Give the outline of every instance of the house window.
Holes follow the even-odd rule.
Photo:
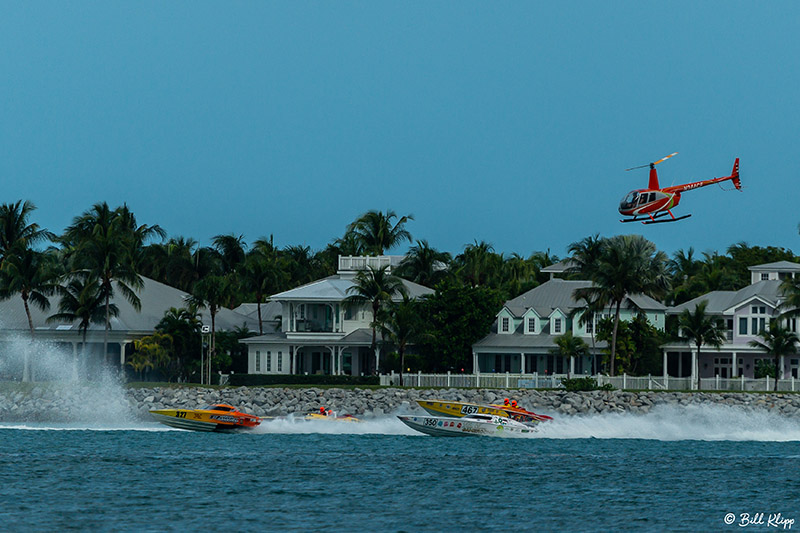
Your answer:
[[[260,372],[261,363],[260,356],[260,351],[256,351],[255,354],[255,371],[256,373]]]
[[[553,322],[553,329],[555,334],[561,333],[561,318],[555,318]]]
[[[748,335],[748,321],[746,317],[740,317],[739,320],[739,335]]]
[[[277,363],[277,372],[281,372],[282,370],[282,356],[281,352],[278,352]]]
[[[501,331],[504,332],[508,332],[509,330],[509,318],[507,317],[503,317],[501,321]]]
[[[269,351],[267,351],[266,358],[266,371],[269,372],[271,371],[271,352]]]
[[[769,274],[767,273],[761,273],[761,280],[768,280],[769,278]]]
[[[590,320],[586,322],[585,327],[586,332],[587,334],[591,334],[593,333],[594,325],[594,316],[592,316]]]
[[[535,331],[536,323],[536,319],[534,318],[528,318],[528,329],[530,333],[534,333]]]

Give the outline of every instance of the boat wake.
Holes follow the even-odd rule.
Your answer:
[[[601,439],[642,439],[667,441],[690,440],[717,441],[752,441],[777,442],[800,441],[800,418],[791,418],[765,410],[746,410],[737,407],[713,405],[690,405],[686,406],[658,406],[647,414],[605,414],[589,416],[555,416],[553,421],[541,425],[532,438],[567,439],[596,438]]]

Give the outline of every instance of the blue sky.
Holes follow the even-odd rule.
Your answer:
[[[56,233],[96,202],[128,203],[142,223],[159,224],[171,235],[193,237],[205,245],[216,234],[243,234],[248,242],[273,233],[277,245],[304,244],[318,250],[343,233],[346,225],[368,209],[391,210],[416,217],[407,227],[415,237],[454,254],[475,240],[491,242],[498,252],[527,254],[544,249],[563,257],[569,244],[592,234],[641,233],[670,255],[679,248],[722,252],[736,242],[800,249],[797,168],[800,121],[797,23],[800,9],[797,2],[588,2],[103,2],[5,2],[0,23],[0,201],[32,200],[38,207],[33,219]],[[627,191],[647,185],[647,170],[623,172],[676,151],[681,153],[658,167],[663,186],[729,174],[735,157],[740,157],[744,192],[726,192],[715,186],[686,193],[675,214],[694,214],[682,222],[649,226],[619,223],[618,202]]]

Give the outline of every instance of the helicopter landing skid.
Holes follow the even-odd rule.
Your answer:
[[[661,220],[657,220],[658,218],[666,216],[671,214],[668,212],[662,212],[653,216],[652,218],[648,216],[646,217],[635,217],[628,219],[623,219],[619,222],[641,222],[645,224],[661,223],[674,222],[685,219],[691,216],[691,214],[689,214],[679,217],[665,219]]]

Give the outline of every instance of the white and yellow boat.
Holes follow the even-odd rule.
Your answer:
[[[172,409],[150,410],[151,415],[159,422],[173,428],[200,431],[228,431],[254,428],[261,423],[261,417],[244,413],[227,404],[213,404],[199,409]]]
[[[526,436],[536,431],[533,427],[509,418],[496,415],[482,414],[469,414],[462,417],[421,416],[409,415],[402,415],[397,417],[407,426],[422,433],[433,436],[480,436],[513,437]]]
[[[509,418],[525,423],[534,424],[553,419],[546,415],[541,415],[515,406],[495,405],[482,405],[456,401],[434,400],[417,400],[417,403],[427,412],[435,416],[462,417],[473,414],[479,414],[497,416]]]

